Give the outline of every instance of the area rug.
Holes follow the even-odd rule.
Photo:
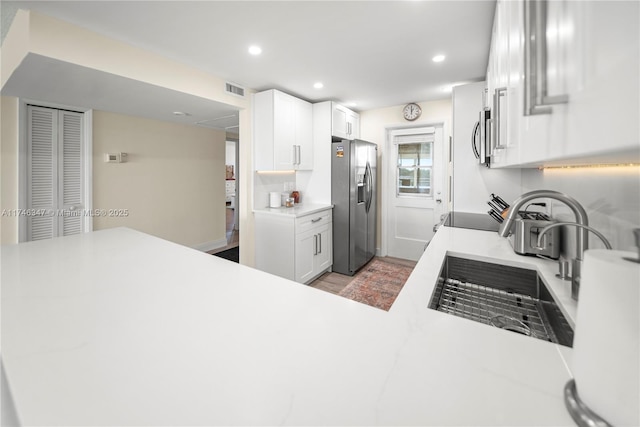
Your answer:
[[[212,255],[226,259],[234,262],[239,263],[239,246],[233,248],[212,254]]]
[[[410,267],[387,262],[374,258],[357,273],[355,278],[343,289],[337,294],[339,295],[383,310],[388,311],[391,307],[413,269]]]

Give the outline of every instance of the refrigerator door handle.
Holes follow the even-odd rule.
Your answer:
[[[373,187],[372,178],[372,174],[369,162],[367,162],[365,170],[365,175],[364,179],[366,187],[366,212],[368,213],[370,209],[372,198],[372,185]]]
[[[373,185],[374,185],[373,181],[373,177],[370,165],[368,163],[369,171],[369,176],[368,174],[369,180],[369,194],[368,207],[367,212],[369,212],[371,205],[373,197]]]

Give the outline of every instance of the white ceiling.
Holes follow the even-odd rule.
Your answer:
[[[442,0],[419,1],[75,1],[2,1],[3,24],[17,8],[32,9],[156,53],[256,91],[276,88],[312,102],[331,100],[343,103],[358,111],[404,104],[408,102],[443,99],[451,95],[446,91],[452,84],[483,80],[486,70],[495,0],[450,1]],[[32,64],[25,64],[3,89],[3,94],[27,97],[75,105],[71,101],[93,102],[91,107],[147,117],[195,123],[204,120],[207,125],[222,128],[234,125],[233,110],[224,105],[114,76],[104,75],[88,69],[74,70],[75,74],[86,81],[80,88],[65,87],[65,82],[46,85],[36,75],[46,66],[48,72],[56,68],[61,79],[68,64],[45,64],[45,58],[29,58]],[[246,51],[251,44],[261,45],[263,52],[258,56],[250,56]],[[188,111],[193,117],[167,117],[175,110]],[[444,63],[433,63],[430,58],[439,53],[446,55]],[[313,83],[323,81],[324,89],[313,89]],[[46,81],[55,81],[50,74]]]

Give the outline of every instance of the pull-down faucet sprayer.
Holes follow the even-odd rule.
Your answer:
[[[507,215],[498,232],[500,236],[506,237],[510,234],[513,223],[522,207],[528,202],[534,199],[543,198],[548,198],[560,201],[565,204],[571,209],[575,216],[576,222],[579,226],[576,232],[576,256],[572,263],[572,298],[578,300],[580,281],[580,274],[584,251],[588,248],[588,217],[586,212],[579,202],[566,194],[550,190],[536,190],[524,194],[514,201]]]

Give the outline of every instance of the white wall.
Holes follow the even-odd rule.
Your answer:
[[[225,146],[226,147],[225,152],[225,164],[228,165],[235,165],[236,147],[236,142],[227,140]]]
[[[225,195],[224,181],[225,171],[224,158],[225,136],[224,131],[157,121],[99,111],[93,111],[93,209],[129,209],[129,217],[94,217],[94,230],[122,226],[129,227],[185,245],[205,249],[226,244],[224,203]],[[2,97],[0,113],[1,125],[1,186],[0,209],[18,209],[18,98]],[[2,215],[1,244],[18,243],[18,217]],[[125,152],[129,154],[126,162],[121,164],[105,163],[103,157],[106,152]]]
[[[18,209],[18,151],[18,119],[19,103],[17,98],[3,96],[0,100],[0,143],[1,147],[0,162],[0,169],[1,173],[0,184],[0,211]],[[18,242],[18,218],[15,216],[2,214],[1,218],[0,227],[0,243],[5,244],[13,244]]]
[[[205,72],[193,68],[137,47],[98,34],[68,23],[34,12],[20,10],[16,15],[9,31],[2,45],[2,56],[0,76],[3,86],[26,56],[35,54],[44,56],[182,92],[234,106],[239,109],[239,126],[238,133],[242,142],[239,147],[240,157],[239,198],[237,202],[240,226],[243,231],[240,236],[241,255],[240,262],[250,266],[254,263],[252,197],[252,177],[253,163],[251,121],[251,89],[247,89],[247,96],[243,98],[228,94],[224,90],[224,80]],[[3,164],[2,179],[11,179],[6,177]],[[224,173],[219,182],[224,183]]]
[[[296,172],[292,171],[266,172],[260,171],[262,172],[254,172],[254,187],[253,201],[255,209],[259,209],[269,207],[269,192],[276,192],[281,193],[285,192],[285,188],[291,188],[291,190],[286,192],[289,194],[293,189],[297,189],[296,184]],[[301,203],[309,203],[306,198],[306,194],[303,190],[301,194]]]
[[[424,124],[443,123],[444,141],[448,142],[451,131],[452,104],[450,99],[419,103],[422,110],[421,118],[409,123],[403,118],[402,111],[403,105],[395,106],[379,109],[364,111],[360,113],[360,127],[361,139],[376,143],[378,147],[378,170],[382,171],[385,166],[386,155],[385,150],[387,130],[391,128]],[[382,213],[381,205],[383,201],[381,192],[382,186],[382,173],[378,173],[377,180],[377,212]],[[379,213],[377,223],[377,242],[376,247],[380,248],[382,237],[382,223],[385,219]]]
[[[129,217],[95,217],[94,230],[122,226],[130,227],[178,243],[206,250],[226,244],[225,229],[225,131],[177,124],[94,110],[93,123],[93,209],[129,209]],[[108,152],[124,152],[128,154],[125,162],[117,164],[103,162],[103,155]]]
[[[522,169],[523,192],[541,189],[546,189],[560,191],[574,198],[582,204],[588,214],[590,225],[605,235],[615,249],[635,251],[632,233],[632,228],[640,228],[640,167],[609,167],[605,168],[557,169]],[[573,214],[561,203],[551,202],[552,215],[555,219],[575,221]],[[569,256],[575,255],[575,230],[572,226],[563,239],[563,245]],[[589,241],[592,248],[604,248],[596,236],[590,234]]]

